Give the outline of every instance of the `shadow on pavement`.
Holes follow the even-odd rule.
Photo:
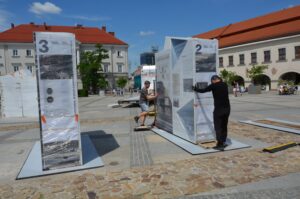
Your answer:
[[[107,134],[105,131],[99,130],[95,131],[93,131],[83,132],[82,135],[88,135],[90,138],[99,156],[102,156],[120,147],[116,140],[112,134]]]
[[[129,104],[124,105],[123,103],[122,108],[132,108],[139,107],[139,104],[133,103],[131,103]]]

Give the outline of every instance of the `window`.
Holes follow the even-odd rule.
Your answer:
[[[295,59],[300,59],[300,46],[295,46]]]
[[[121,51],[117,51],[117,55],[118,57],[122,57],[123,56]]]
[[[33,70],[33,66],[31,65],[27,65],[27,68],[32,74]]]
[[[14,72],[19,71],[19,66],[13,66],[14,70]]]
[[[264,62],[271,62],[271,57],[270,50],[266,50],[268,51],[264,51]]]
[[[13,50],[13,56],[18,56],[18,50],[14,49]]]
[[[229,57],[229,66],[233,66],[234,65],[233,61],[234,63],[233,58],[233,56],[229,56],[228,59]]]
[[[286,59],[286,49],[284,48],[280,48],[279,50],[278,48],[278,53],[279,55],[278,60],[281,61],[285,61]]]
[[[122,71],[122,64],[118,64],[118,72],[121,73]]]
[[[31,57],[32,55],[31,50],[29,49],[26,50],[26,55],[27,57]]]
[[[3,67],[4,66],[1,62],[0,65],[0,67]]]
[[[223,67],[224,66],[223,63],[223,57],[219,57],[219,67]]]
[[[245,65],[245,61],[244,63],[245,59],[244,54],[240,54],[239,57],[239,65]]]
[[[256,64],[257,62],[257,53],[255,52],[253,53],[251,53],[251,64]]]
[[[109,64],[108,63],[104,63],[103,66],[103,72],[105,72],[105,73],[109,72]]]

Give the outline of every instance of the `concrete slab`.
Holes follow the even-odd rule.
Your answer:
[[[300,123],[296,122],[289,121],[273,118],[266,118],[266,120],[270,120],[271,121],[283,123],[287,124],[296,125],[300,126]]]
[[[257,126],[267,128],[273,129],[285,132],[291,133],[298,134],[300,135],[300,130],[298,130],[290,128],[275,126],[276,125],[265,124],[257,122],[250,120],[241,120],[243,121],[238,121],[242,123],[243,123]]]
[[[181,148],[186,151],[193,155],[196,155],[209,153],[220,152],[219,150],[211,149],[206,149],[185,140],[176,136],[161,129],[155,127],[151,130],[155,133],[163,137]],[[250,147],[249,145],[239,142],[235,140],[231,139],[228,138],[226,143],[228,144],[224,151],[232,150]]]
[[[55,174],[68,172],[80,170],[89,169],[104,166],[104,164],[101,158],[102,157],[99,157],[97,152],[94,147],[88,135],[82,135],[81,139],[82,141],[83,164],[83,165],[79,166],[61,169],[45,171],[42,170],[41,148],[40,140],[35,143],[24,164],[16,179],[18,179],[16,180],[28,178],[42,176]]]

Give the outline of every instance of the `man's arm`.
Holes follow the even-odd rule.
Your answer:
[[[203,89],[200,89],[195,86],[192,86],[192,89],[196,92],[203,93],[212,91],[212,89],[213,85],[211,83],[210,85]]]
[[[157,94],[153,95],[147,95],[146,97],[148,101],[154,100],[157,96]]]

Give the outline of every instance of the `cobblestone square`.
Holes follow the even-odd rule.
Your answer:
[[[15,179],[33,145],[39,138],[39,130],[36,118],[18,119],[0,119],[0,154],[1,158],[0,167],[0,198],[34,198],[38,199],[45,198],[192,198],[299,198],[300,148],[297,146],[272,154],[261,152],[264,147],[291,141],[300,142],[299,135],[242,124],[236,121],[243,119],[262,119],[269,117],[299,122],[300,116],[299,95],[289,96],[279,96],[272,92],[259,95],[245,95],[241,97],[231,97],[232,112],[230,117],[229,136],[253,147],[245,149],[192,156],[178,147],[150,131],[133,132],[135,125],[132,117],[139,112],[139,107],[127,108],[109,108],[108,105],[117,101],[120,97],[93,96],[79,99],[81,131],[89,135],[98,153],[105,163],[104,167],[87,170],[28,179],[20,180]]]

